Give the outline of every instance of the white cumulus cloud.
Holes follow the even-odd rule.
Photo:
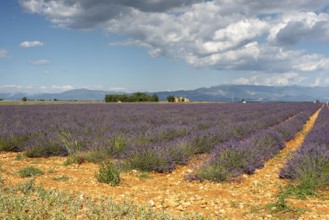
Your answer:
[[[35,65],[43,65],[50,64],[50,61],[42,59],[40,60],[30,60],[29,63]]]
[[[252,76],[248,78],[244,77],[239,78],[234,81],[234,83],[238,84],[247,85],[258,85],[277,86],[284,86],[286,85],[299,83],[304,80],[306,79],[302,77],[300,77],[298,73],[292,72],[289,72],[285,73],[279,73],[274,76],[272,75],[258,75]]]
[[[329,5],[328,0],[279,0],[275,1],[261,0],[214,0],[210,1],[198,0],[158,0],[154,1],[146,0],[39,0],[19,0],[21,7],[31,13],[41,14],[54,24],[60,27],[75,29],[85,29],[100,28],[107,32],[128,36],[128,40],[123,42],[111,42],[110,46],[124,46],[137,45],[147,48],[151,56],[163,56],[183,60],[192,66],[202,68],[212,68],[218,70],[229,70],[241,72],[257,72],[257,78],[244,78],[238,79],[242,82],[249,80],[250,84],[254,81],[261,82],[268,84],[274,83],[282,85],[292,82],[297,78],[293,74],[329,72],[329,58],[324,55],[309,52],[303,48],[297,49],[292,46],[305,40],[329,41],[329,14],[327,9]]]
[[[75,89],[77,87],[75,87],[71,85],[53,85],[49,87],[52,89],[57,90],[58,90],[62,91]]]
[[[44,43],[43,43],[39,41],[25,41],[21,43],[20,46],[21,47],[25,48],[36,47],[44,46]]]

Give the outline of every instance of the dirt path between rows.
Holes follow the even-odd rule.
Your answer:
[[[17,170],[31,165],[44,171],[47,174],[36,177],[36,182],[53,189],[64,190],[83,193],[87,197],[111,196],[114,201],[121,202],[125,200],[132,201],[140,205],[147,205],[151,199],[154,203],[153,209],[161,211],[164,210],[171,213],[180,215],[197,212],[202,215],[211,215],[214,219],[218,217],[222,219],[267,219],[280,218],[264,207],[268,204],[275,201],[276,195],[279,191],[278,184],[286,185],[287,181],[279,178],[278,173],[289,155],[301,145],[306,135],[313,126],[319,112],[318,110],[306,124],[303,130],[297,134],[295,139],[286,143],[286,148],[281,151],[277,156],[267,162],[264,168],[256,171],[254,175],[243,175],[239,181],[227,183],[215,183],[206,181],[202,182],[196,181],[191,182],[184,180],[186,174],[193,171],[194,164],[201,160],[207,155],[200,155],[193,158],[188,166],[182,166],[177,168],[174,172],[167,174],[152,173],[141,177],[141,173],[131,171],[121,175],[122,181],[120,186],[114,187],[97,182],[95,174],[98,170],[98,165],[90,163],[84,163],[80,165],[75,164],[68,166],[63,165],[66,159],[58,157],[43,159],[33,159],[29,158],[21,160],[15,159],[18,153],[0,153],[0,165],[2,168],[2,177],[5,181],[5,184],[15,184],[19,182],[26,181],[17,175]],[[329,200],[317,198],[310,198],[306,200],[289,200],[290,204],[309,210],[308,212],[301,214],[300,219],[329,219]],[[69,179],[65,181],[57,181],[52,179],[66,175]]]

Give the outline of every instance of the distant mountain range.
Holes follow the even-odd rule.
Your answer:
[[[178,96],[186,97],[193,101],[204,101],[237,102],[243,99],[247,101],[270,101],[268,102],[277,101],[284,101],[286,102],[295,101],[299,102],[304,101],[314,101],[319,100],[323,102],[329,101],[329,87],[316,87],[294,86],[270,86],[248,85],[220,85],[207,88],[201,88],[193,90],[189,90],[185,91],[183,90],[171,92],[159,92],[157,93],[161,100],[165,100],[168,95],[171,94]]]
[[[319,100],[323,102],[329,101],[329,87],[316,87],[294,86],[269,86],[247,85],[221,85],[219,86],[215,86],[208,88],[200,88],[193,90],[185,90],[154,92],[159,96],[160,100],[166,100],[167,96],[172,95],[179,97],[185,97],[193,101],[227,102],[237,102],[243,99],[247,101],[295,101],[299,102],[304,101],[312,101]],[[0,99],[11,100],[18,100],[25,96],[29,99],[34,99],[51,100],[55,99],[62,100],[104,100],[105,94],[120,94],[120,92],[115,92],[98,90],[78,89],[57,93],[47,93],[30,95],[22,93],[10,94],[4,93],[0,94]]]

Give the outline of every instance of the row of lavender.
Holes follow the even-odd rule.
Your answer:
[[[293,139],[297,132],[301,131],[305,123],[314,112],[314,109],[307,111],[305,111],[295,116],[272,127],[258,131],[249,137],[241,140],[232,140],[216,146],[212,152],[212,156],[210,160],[205,163],[200,169],[197,174],[194,174],[191,178],[212,180],[217,182],[231,180],[244,173],[251,174],[255,172],[255,170],[263,167],[265,162],[270,159],[282,149],[285,147],[285,142]]]
[[[280,173],[281,178],[295,179],[299,180],[303,184],[315,188],[321,186],[329,184],[329,116],[329,110],[327,106],[323,107],[317,119],[313,128],[310,133],[306,136],[305,140],[299,149],[294,153]]]
[[[269,103],[265,104],[197,104],[189,105],[129,104],[57,105],[11,106],[0,106],[0,150],[20,151],[25,150],[30,157],[74,154],[81,151],[90,152],[100,152],[99,155],[103,155],[127,159],[132,167],[147,170],[152,170],[164,172],[174,169],[176,165],[186,163],[190,156],[197,153],[208,152],[217,149],[219,145],[228,141],[241,140],[261,130],[275,126],[292,117],[297,118],[304,114],[308,115],[315,111],[319,106],[314,104],[306,103]]]

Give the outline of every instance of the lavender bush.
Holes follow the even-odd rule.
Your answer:
[[[329,184],[329,140],[328,136],[329,130],[329,111],[326,105],[321,111],[315,124],[313,128],[310,133],[306,136],[304,143],[300,147],[293,155],[291,159],[287,161],[287,163],[284,168],[280,172],[280,177],[283,178],[299,180],[300,184],[309,188],[315,189],[321,186]]]
[[[248,139],[236,141],[236,140],[228,142],[222,145],[217,146],[212,153],[213,155],[209,162],[208,162],[201,167],[197,176],[193,178],[202,179],[200,180],[206,179],[218,182],[231,180],[243,173],[250,174],[254,173],[255,170],[263,167],[264,163],[284,147],[284,143],[281,136],[276,132],[269,128],[268,130],[259,132]]]

